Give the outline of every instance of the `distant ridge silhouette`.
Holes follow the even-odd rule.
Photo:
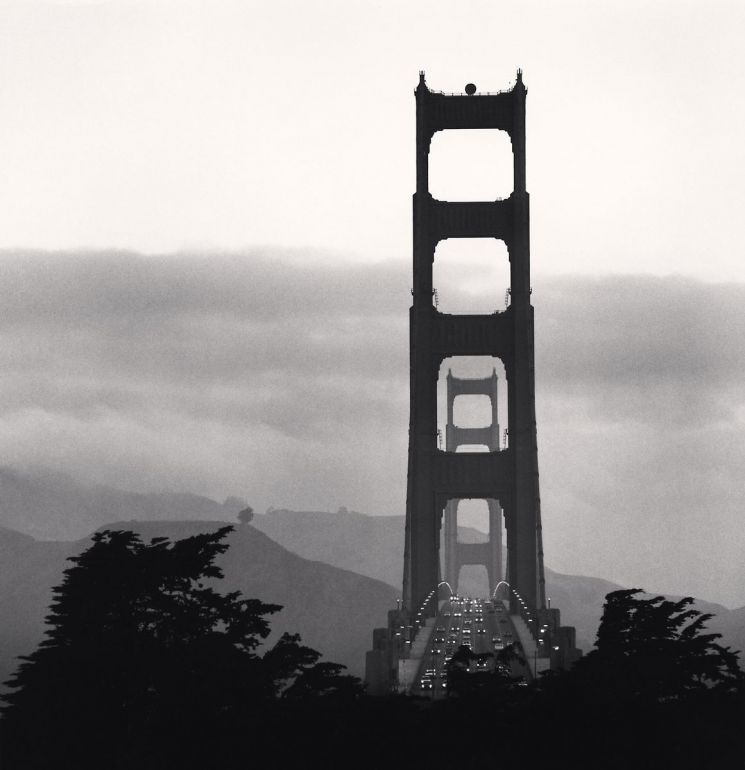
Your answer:
[[[283,605],[284,609],[273,618],[271,639],[285,631],[301,633],[305,643],[337,662],[347,665],[350,673],[360,676],[363,672],[364,652],[369,634],[369,617],[381,623],[389,606],[396,601],[397,591],[385,583],[322,563],[310,561],[292,553],[249,525],[244,525],[228,536],[229,549],[217,562],[225,571],[224,590],[239,590],[247,596]],[[7,529],[0,529],[0,679],[6,680],[15,667],[15,657],[30,652],[40,641],[52,587],[59,582],[63,571],[69,564],[66,559],[87,547],[89,539],[69,543],[41,542]],[[147,538],[162,536],[178,539],[201,532],[215,531],[221,524],[213,521],[190,522],[134,522],[126,521],[106,528],[132,530]]]

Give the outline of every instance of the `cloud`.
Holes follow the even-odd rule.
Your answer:
[[[597,574],[626,583],[640,583],[652,589],[708,596],[732,603],[743,603],[741,556],[745,538],[741,524],[741,501],[745,496],[745,478],[741,472],[745,458],[745,346],[744,286],[740,284],[709,284],[679,277],[615,276],[599,278],[553,278],[544,280],[536,298],[536,370],[543,499],[548,501],[547,552],[557,554],[560,568]]]
[[[659,423],[699,424],[733,420],[738,405],[745,401],[742,373],[745,369],[745,348],[738,342],[745,337],[745,315],[740,311],[745,297],[745,286],[738,284],[707,284],[694,280],[674,277],[618,276],[594,279],[565,278],[548,281],[537,306],[537,357],[546,371],[552,390],[569,393],[588,386],[595,397],[601,389],[604,397],[593,401],[602,411],[593,415],[599,419]]]
[[[402,439],[392,437],[407,421],[407,324],[408,279],[401,265],[347,267],[321,263],[302,264],[297,253],[261,253],[146,257],[129,253],[6,253],[1,261],[0,299],[5,308],[0,325],[0,366],[4,372],[0,413],[6,432],[0,448],[7,462],[56,466],[85,479],[134,488],[178,488],[220,496],[243,489],[259,507],[276,504],[334,507],[344,503],[379,509],[401,504],[394,493],[377,494],[381,475],[400,489],[403,475],[389,449]]]
[[[127,253],[5,253],[0,260],[0,452],[6,464],[51,466],[87,480],[136,489],[179,489],[220,497],[239,493],[260,509],[269,505],[334,510],[340,505],[377,513],[401,513],[404,508],[408,414],[408,317],[410,272],[403,260],[367,266],[273,250],[242,253],[150,256]],[[546,558],[555,569],[596,575],[657,590],[688,592],[733,604],[745,602],[741,500],[745,497],[745,348],[745,285],[708,284],[688,279],[626,276],[596,278],[535,276],[537,401]],[[458,301],[475,290],[456,281],[441,288]]]

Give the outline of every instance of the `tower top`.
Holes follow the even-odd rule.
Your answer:
[[[419,79],[415,94],[426,93],[441,96],[461,96],[464,94],[470,96],[478,95],[484,97],[495,96],[505,94],[509,94],[514,91],[520,91],[526,94],[527,90],[523,83],[522,74],[522,69],[518,68],[516,72],[516,80],[514,86],[507,90],[491,92],[478,92],[476,87],[471,81],[466,85],[463,92],[457,92],[448,93],[430,89],[426,82],[426,74],[424,70],[419,70]]]

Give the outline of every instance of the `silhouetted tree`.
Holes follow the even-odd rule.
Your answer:
[[[460,645],[446,665],[447,687],[448,694],[462,695],[470,690],[470,685],[469,681],[471,663],[474,659],[474,655],[469,647],[465,645]]]
[[[745,758],[741,726],[745,717],[743,697],[743,675],[737,665],[737,654],[717,642],[719,634],[706,632],[705,625],[711,616],[691,608],[692,598],[670,601],[661,596],[644,596],[640,589],[614,591],[607,595],[594,649],[574,664],[569,673],[550,672],[541,677],[540,686],[530,710],[530,720],[551,727],[551,739],[557,743],[578,731],[579,737],[571,746],[574,767],[643,768],[666,768],[741,767]]]
[[[254,516],[254,509],[250,506],[248,506],[239,512],[237,518],[241,524],[248,524],[253,520]]]
[[[462,645],[453,655],[447,666],[447,694],[463,697],[478,694],[489,696],[502,695],[516,684],[522,678],[512,676],[511,668],[514,661],[524,665],[524,661],[515,651],[513,645],[508,645],[497,653],[474,653],[470,647]],[[493,666],[489,666],[490,661],[494,662]],[[472,664],[476,664],[476,669],[472,668]]]
[[[624,700],[635,699],[664,701],[683,698],[695,692],[734,692],[743,686],[743,674],[738,665],[738,654],[717,643],[720,634],[705,632],[705,624],[712,616],[691,608],[692,597],[670,602],[660,595],[644,599],[641,588],[611,592],[607,595],[594,649],[575,664],[572,674],[588,693]]]
[[[190,735],[216,735],[225,723],[245,725],[280,695],[295,691],[304,696],[359,693],[358,680],[342,675],[340,666],[317,662],[321,654],[300,644],[300,637],[286,634],[261,657],[256,649],[270,632],[267,617],[282,607],[240,597],[237,592],[222,594],[206,583],[223,576],[213,560],[229,547],[222,540],[232,527],[172,542],[158,537],[145,544],[134,532],[102,532],[94,535],[91,547],[73,559],[61,585],[55,589],[46,638],[35,652],[25,658],[9,685],[15,690],[5,698],[3,733],[7,747],[8,768],[163,766],[163,751],[173,757],[174,745],[190,745]]]

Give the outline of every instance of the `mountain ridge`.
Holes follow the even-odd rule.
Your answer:
[[[98,484],[87,485],[61,473],[39,470],[23,472],[7,467],[0,467],[0,525],[31,536],[38,540],[72,541],[84,538],[97,529],[112,522],[129,520],[223,520],[227,517],[234,517],[245,502],[239,498],[230,497],[222,504],[206,497],[190,493],[132,492]]]
[[[240,591],[244,596],[282,605],[283,609],[269,618],[274,640],[284,631],[299,633],[305,643],[321,652],[326,659],[346,665],[351,673],[361,676],[364,668],[364,653],[369,644],[372,625],[385,624],[387,610],[395,604],[396,591],[383,582],[326,564],[305,559],[289,551],[249,525],[234,526],[225,539],[230,548],[215,561],[223,569],[224,577],[218,584],[221,591]],[[69,558],[86,548],[91,538],[74,541],[40,541],[6,528],[0,528],[0,682],[6,681],[17,665],[16,657],[31,653],[44,635],[44,621],[52,596],[52,589],[61,582]],[[133,530],[145,540],[162,536],[179,539],[231,523],[208,520],[175,522],[137,521],[114,522],[103,528]]]
[[[158,521],[157,528],[179,532],[192,526],[217,528],[248,504],[240,498],[230,497],[223,503],[188,493],[135,493],[103,486],[87,486],[63,474],[41,471],[30,473],[0,467],[0,586],[9,602],[17,594],[25,594],[30,614],[43,619],[50,596],[52,581],[61,579],[64,559],[78,551],[93,531],[111,527],[149,529],[152,522]],[[385,583],[390,609],[400,593],[403,560],[404,516],[371,516],[342,508],[337,512],[301,512],[278,508],[254,516],[251,527],[267,536],[271,542],[304,559]],[[623,587],[602,578],[558,573],[546,568],[547,594],[562,614],[562,622],[577,628],[579,646],[586,650],[592,646],[606,593]],[[696,607],[702,611],[715,613],[709,629],[723,634],[726,642],[738,649],[745,649],[745,607],[730,610],[718,604],[697,599]],[[369,644],[369,631],[386,620],[382,607],[378,619],[360,619],[366,626],[364,645],[354,654],[360,657]],[[477,530],[459,527],[459,538],[467,542],[482,540],[487,536]],[[470,593],[477,589],[473,574],[463,570],[460,591]],[[0,596],[0,620],[25,612],[16,603],[10,615],[3,612],[4,602]],[[49,544],[44,557],[39,556],[38,542]],[[5,636],[15,638],[20,633],[6,626]],[[253,586],[267,586],[255,573]],[[281,590],[291,597],[293,592],[286,586]],[[361,663],[357,657],[354,667],[359,672]],[[39,638],[38,624],[31,636]],[[58,565],[51,575],[48,564]],[[15,654],[29,652],[18,648]],[[274,574],[282,582],[282,574]]]

